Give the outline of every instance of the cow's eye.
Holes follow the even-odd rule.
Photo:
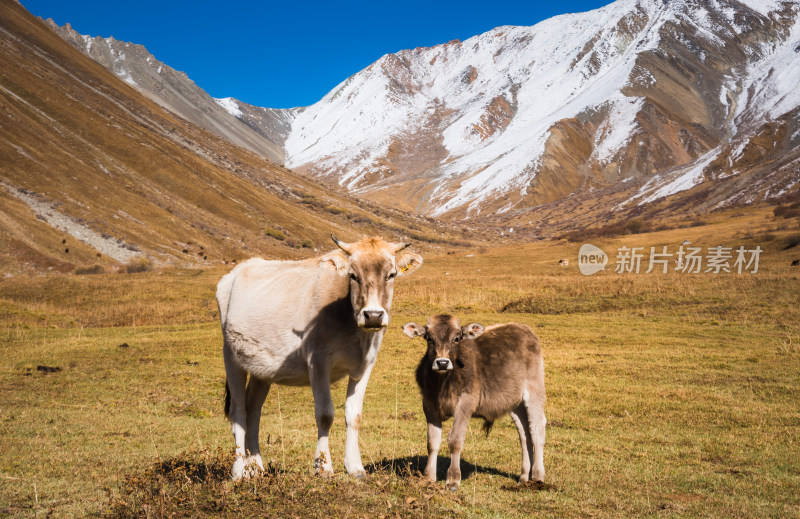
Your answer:
[[[387,280],[391,280],[395,278],[396,274],[396,272],[393,272],[389,274]]]
[[[453,339],[453,343],[456,344],[459,342],[460,338],[459,336],[455,336]]]
[[[358,278],[357,277],[354,273],[350,273],[349,276],[351,280],[358,282]]]

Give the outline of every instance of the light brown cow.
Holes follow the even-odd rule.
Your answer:
[[[543,457],[546,419],[544,414],[545,394],[543,357],[538,339],[530,328],[522,324],[512,323],[484,328],[481,324],[473,323],[462,328],[457,318],[449,315],[437,315],[429,318],[426,327],[413,323],[404,324],[403,331],[410,337],[423,336],[428,344],[426,353],[418,365],[416,377],[423,398],[423,408],[428,424],[428,460],[424,475],[435,482],[442,421],[455,417],[448,439],[451,461],[447,474],[446,488],[454,491],[459,488],[461,478],[460,457],[469,420],[473,415],[485,419],[484,430],[488,433],[495,420],[509,413],[517,427],[522,448],[522,465],[519,483],[531,480],[543,481],[545,476]]]
[[[408,244],[386,242],[377,237],[350,244],[333,238],[339,249],[317,258],[301,261],[271,261],[255,258],[239,265],[218,283],[217,294],[224,342],[223,349],[227,380],[225,411],[230,420],[236,446],[232,477],[237,479],[263,468],[258,438],[261,410],[271,384],[311,386],[314,399],[318,438],[314,464],[317,474],[328,475],[334,473],[327,439],[334,415],[330,383],[345,376],[349,377],[345,409],[347,431],[344,464],[348,474],[364,476],[359,447],[358,435],[365,391],[389,318],[395,276],[414,271],[423,261],[417,253],[401,252]]]

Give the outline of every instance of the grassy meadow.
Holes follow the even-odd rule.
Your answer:
[[[370,477],[358,483],[343,474],[345,381],[334,385],[335,419],[330,443],[337,475],[327,481],[309,475],[316,438],[310,389],[273,386],[262,415],[262,453],[269,466],[264,476],[235,484],[227,480],[233,441],[223,415],[224,373],[213,288],[225,271],[168,269],[134,274],[12,276],[0,280],[0,516],[245,517],[800,517],[800,267],[789,267],[800,255],[800,246],[787,248],[800,231],[797,220],[776,219],[768,209],[712,216],[704,226],[591,240],[611,257],[606,270],[588,278],[577,270],[578,242],[546,241],[428,256],[422,268],[397,284],[391,324],[366,394],[361,452]],[[399,325],[440,312],[453,312],[464,322],[498,323],[516,321],[530,325],[541,338],[545,354],[548,420],[544,486],[516,486],[520,454],[517,433],[509,417],[497,422],[488,439],[476,419],[471,423],[462,457],[463,482],[456,494],[425,482],[417,475],[426,457],[426,429],[413,372],[425,346],[402,335]],[[674,252],[685,238],[698,246],[762,247],[758,274],[614,273],[614,257],[619,246],[667,246]],[[443,441],[439,470],[442,479],[450,460]],[[557,266],[559,258],[570,258],[569,267]]]

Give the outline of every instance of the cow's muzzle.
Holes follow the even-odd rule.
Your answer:
[[[388,316],[384,310],[363,310],[360,315],[359,324],[360,327],[368,331],[378,331],[388,326]]]
[[[450,359],[446,358],[438,358],[434,360],[432,368],[434,372],[440,373],[444,373],[453,370],[453,365]]]

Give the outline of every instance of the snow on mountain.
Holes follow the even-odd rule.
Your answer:
[[[222,107],[229,113],[235,117],[240,118],[244,115],[240,108],[235,99],[230,97],[226,98],[215,98],[214,101]]]
[[[656,0],[621,0],[589,13],[560,15],[530,27],[501,27],[467,40],[389,54],[347,80],[296,117],[285,144],[288,167],[328,179],[364,195],[434,215],[448,214],[466,216],[534,205],[564,197],[577,190],[600,187],[634,177],[642,188],[631,196],[639,203],[691,188],[704,180],[704,170],[736,143],[747,143],[751,133],[800,105],[800,33],[798,29],[798,3],[773,0],[694,0],[667,2]]]

